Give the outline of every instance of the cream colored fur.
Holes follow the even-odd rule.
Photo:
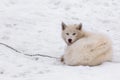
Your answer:
[[[82,29],[82,25],[65,25],[63,22],[62,27],[62,36],[65,41],[67,44],[68,45],[65,51],[65,53],[62,57],[62,60],[65,64],[73,66],[79,65],[92,66],[98,65],[106,61],[111,61],[112,54],[112,50],[111,43],[110,39],[105,36],[105,35],[93,33],[87,32],[83,30]],[[72,39],[72,42],[70,43],[66,40],[70,39],[68,38]],[[66,33],[69,33],[69,35],[66,35]],[[74,33],[77,35],[72,35]]]

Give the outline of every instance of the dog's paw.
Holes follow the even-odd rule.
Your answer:
[[[62,62],[64,62],[64,58],[62,56],[61,61]]]
[[[60,61],[63,62],[64,62],[64,57],[62,56]]]

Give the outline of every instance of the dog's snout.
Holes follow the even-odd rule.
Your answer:
[[[73,39],[68,39],[68,43],[69,41],[71,44],[72,40]]]

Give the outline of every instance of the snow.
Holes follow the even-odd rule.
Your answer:
[[[22,52],[21,54],[14,51],[8,48],[3,45],[0,45],[0,80],[92,80],[103,80],[101,79],[110,80],[119,80],[120,78],[120,40],[119,42],[120,36],[120,21],[119,23],[120,15],[120,1],[118,0],[0,0],[0,42],[3,43],[7,44]],[[79,23],[82,22],[85,29],[94,32],[99,32],[107,34],[111,39],[113,42],[113,62],[106,62],[101,65],[93,67],[85,66],[70,66],[64,65],[58,60],[50,58],[40,57],[29,57],[22,54],[42,54],[56,57],[60,57],[64,52],[66,45],[62,39],[61,36],[61,22],[63,21],[67,24]]]

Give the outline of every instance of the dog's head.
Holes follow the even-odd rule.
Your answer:
[[[68,45],[70,45],[79,39],[82,38],[83,34],[82,28],[82,24],[75,25],[77,24],[71,25],[66,25],[66,24],[62,22],[61,27],[62,25],[62,36],[64,40],[67,44]]]

